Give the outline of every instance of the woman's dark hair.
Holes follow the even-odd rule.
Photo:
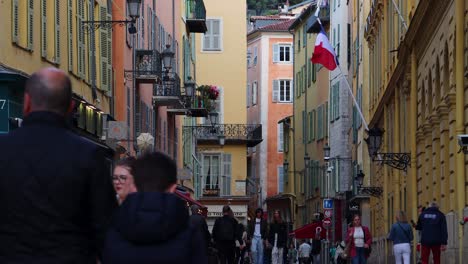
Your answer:
[[[116,162],[115,167],[125,167],[131,169],[136,159],[133,157],[127,157],[125,158],[120,160]]]
[[[263,209],[261,208],[257,208],[255,212],[255,216],[256,215],[260,212],[261,212],[263,216]]]
[[[280,219],[276,219],[274,215],[273,216],[273,221],[276,223],[282,223],[283,221],[282,219],[280,210],[276,210],[275,209],[274,214],[277,213],[278,213],[279,217],[278,218]]]

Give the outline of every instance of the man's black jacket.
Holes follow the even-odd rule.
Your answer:
[[[8,134],[0,136],[0,213],[0,263],[96,263],[96,257],[102,245],[106,226],[117,204],[108,167],[103,156],[96,145],[84,140],[67,129],[65,120],[62,116],[49,112],[33,112],[25,118],[22,127]]]
[[[420,214],[418,222],[416,229],[421,231],[421,244],[424,245],[430,246],[447,245],[448,236],[446,218],[444,214],[440,212],[438,208],[434,207],[429,207]]]
[[[274,223],[270,223],[270,227],[268,233],[269,233],[268,237],[268,241],[273,247],[275,239],[275,234],[278,234],[277,239],[277,247],[279,248],[283,248],[287,246],[286,244],[287,242],[287,237],[288,237],[286,224],[284,223],[272,222]]]
[[[260,228],[261,238],[263,239],[267,239],[268,233],[268,226],[267,221],[262,218],[260,224]],[[248,224],[248,235],[249,239],[252,239],[254,236],[256,222],[256,218],[253,218]]]

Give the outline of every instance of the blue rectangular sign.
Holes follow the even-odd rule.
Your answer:
[[[333,199],[324,199],[323,202],[323,209],[333,209]]]

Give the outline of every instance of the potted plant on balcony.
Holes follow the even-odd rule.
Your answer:
[[[206,109],[210,112],[214,110],[215,106],[214,102],[219,96],[219,90],[217,86],[211,85],[202,85],[197,87],[197,91],[201,92],[200,93],[200,102],[199,100],[200,107],[204,107]]]

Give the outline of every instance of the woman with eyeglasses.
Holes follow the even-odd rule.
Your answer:
[[[119,205],[125,200],[128,194],[132,193],[137,191],[135,185],[133,176],[131,172],[131,165],[135,162],[135,158],[131,157],[128,157],[117,162],[117,163],[114,169],[113,176],[113,185],[115,190],[117,194],[117,198]]]

